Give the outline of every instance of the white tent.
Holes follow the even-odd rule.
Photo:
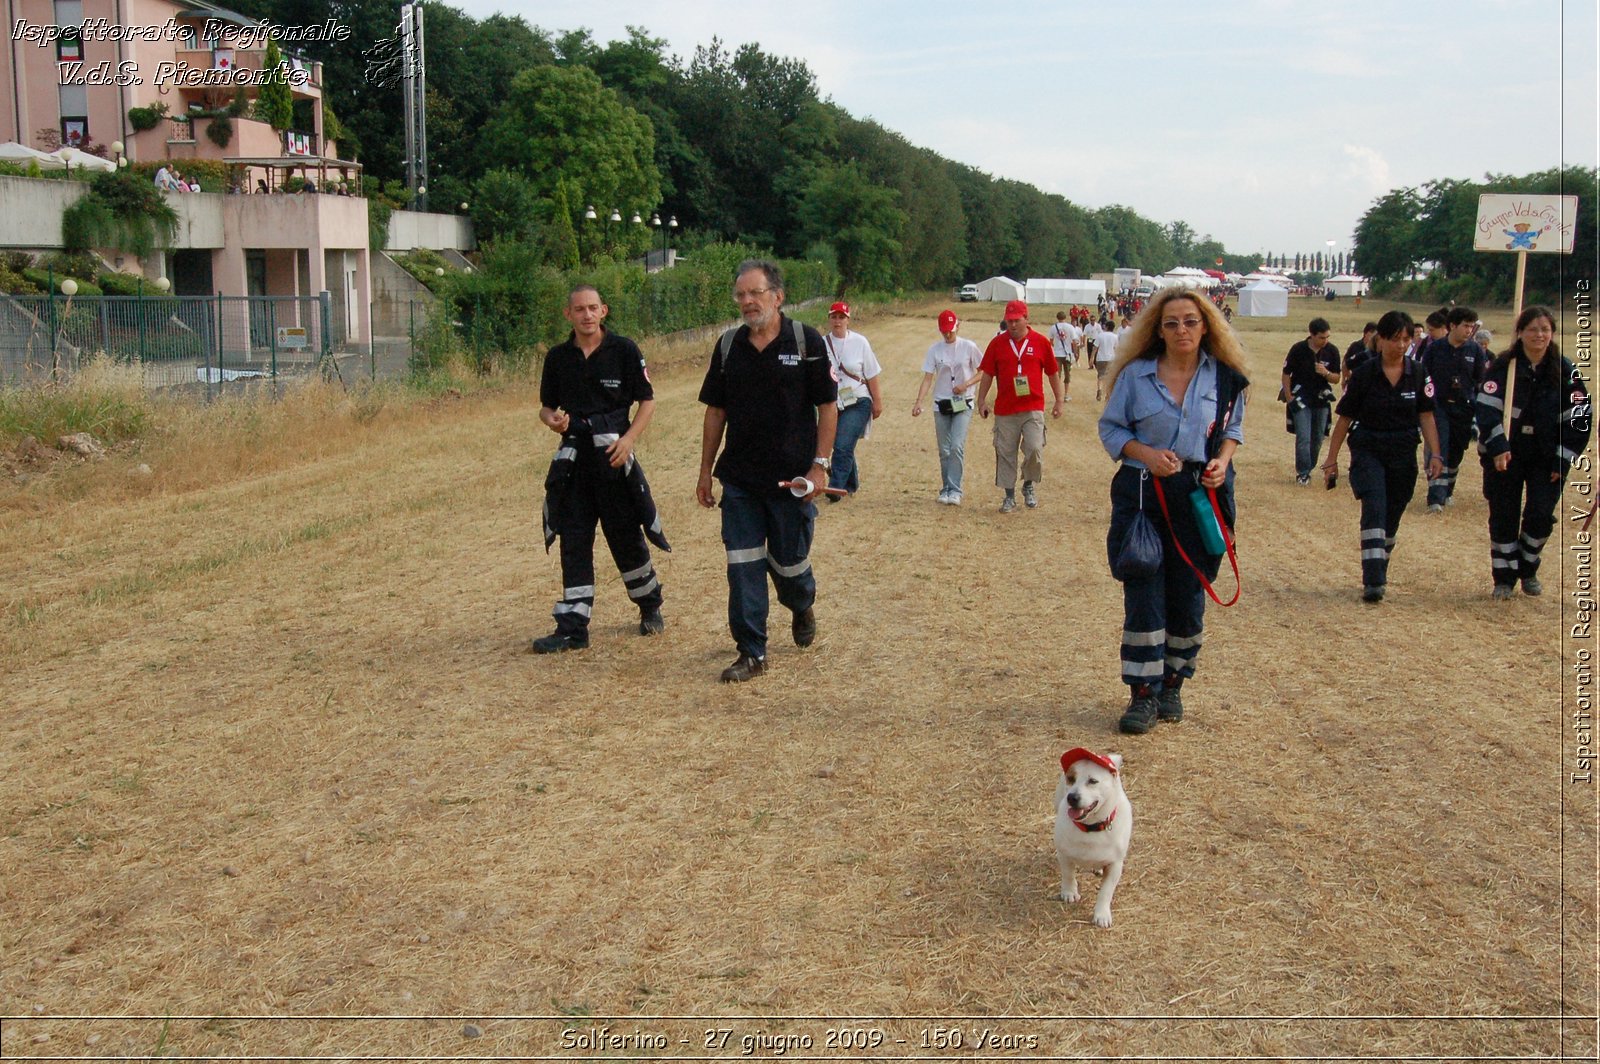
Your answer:
[[[1185,287],[1208,288],[1213,287],[1219,282],[1202,270],[1186,267],[1175,267],[1159,277],[1160,287],[1169,287],[1180,286]]]
[[[1242,316],[1285,317],[1288,309],[1288,294],[1285,288],[1268,280],[1262,279],[1240,289],[1238,293],[1239,307],[1238,313]]]
[[[1019,282],[1003,276],[994,276],[978,283],[977,287],[980,300],[1004,302],[1023,299],[1025,295],[1024,286]]]
[[[1025,286],[1026,300],[1031,303],[1052,304],[1094,304],[1107,293],[1104,281],[1077,279],[1053,279],[1029,278]]]
[[[1277,284],[1286,288],[1294,283],[1286,276],[1276,273],[1254,272],[1243,277],[1242,281],[1248,285],[1264,281]]]
[[[1363,277],[1346,274],[1342,274],[1325,279],[1324,284],[1325,289],[1340,296],[1350,296],[1367,295],[1369,288],[1369,280]]]

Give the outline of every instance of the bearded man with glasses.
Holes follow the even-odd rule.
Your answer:
[[[744,323],[722,335],[713,351],[698,399],[706,406],[697,499],[703,508],[717,507],[712,478],[722,481],[722,534],[727,554],[730,628],[739,656],[721,675],[722,682],[745,682],[766,671],[769,569],[780,603],[792,612],[792,636],[797,647],[810,647],[818,632],[813,607],[817,588],[809,557],[817,511],[813,501],[827,480],[837,424],[837,384],[822,335],[782,314],[784,291],[780,269],[771,261],[752,259],[739,264],[732,293]],[[810,492],[779,485],[809,480]]]

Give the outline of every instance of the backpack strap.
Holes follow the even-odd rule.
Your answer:
[[[1213,356],[1217,369],[1217,416],[1207,443],[1207,457],[1214,457],[1219,450],[1238,397],[1249,385],[1248,379]]]
[[[726,365],[734,339],[740,326],[735,326],[726,330],[719,339],[718,348],[722,371],[726,373]],[[804,358],[806,354],[806,347],[803,326],[799,321],[790,318],[792,331],[798,353]]]

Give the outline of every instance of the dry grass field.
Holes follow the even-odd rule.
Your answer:
[[[529,638],[547,632],[560,569],[538,540],[539,488],[552,445],[528,389],[372,414],[337,397],[286,399],[317,416],[218,459],[198,437],[0,487],[0,686],[5,696],[0,792],[0,1053],[9,1058],[131,1056],[352,1058],[876,1056],[1594,1059],[1596,789],[1570,782],[1575,643],[1575,553],[1551,541],[1544,598],[1492,603],[1482,478],[1469,455],[1453,509],[1429,518],[1418,498],[1401,529],[1386,601],[1360,604],[1356,504],[1347,490],[1298,489],[1275,387],[1283,353],[1315,313],[1331,317],[1341,350],[1380,307],[1292,301],[1288,320],[1239,320],[1256,382],[1239,457],[1241,602],[1211,611],[1186,723],[1137,738],[1118,736],[1120,592],[1104,561],[1109,479],[1088,373],[1050,434],[1039,510],[999,515],[988,423],[973,423],[964,508],[940,508],[932,424],[909,415],[937,304],[857,320],[884,362],[888,410],[861,449],[864,492],[818,518],[819,641],[797,651],[777,611],[768,675],[744,686],[715,682],[732,657],[718,516],[693,504],[702,409],[694,402],[710,342],[649,347],[660,407],[641,452],[676,551],[660,558],[668,631],[647,641],[602,548],[591,649],[552,658],[526,654]],[[1058,755],[1075,744],[1122,752],[1138,825],[1110,931],[1059,901],[1049,822]],[[983,344],[1000,308],[977,304],[964,332]]]

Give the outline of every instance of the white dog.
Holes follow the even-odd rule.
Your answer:
[[[1111,905],[1130,844],[1133,816],[1132,806],[1122,787],[1120,772],[1123,760],[1120,754],[1101,755],[1082,748],[1074,748],[1061,756],[1062,773],[1056,789],[1054,839],[1061,875],[1061,899],[1070,904],[1080,900],[1076,877],[1078,870],[1103,871],[1104,876],[1093,911],[1093,922],[1102,929],[1112,925]]]

